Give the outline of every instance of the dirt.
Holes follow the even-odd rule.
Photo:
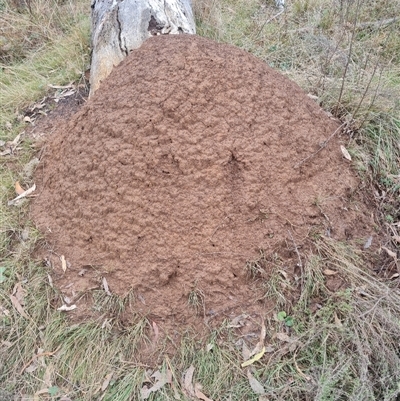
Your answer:
[[[162,325],[200,325],[207,321],[231,318],[244,312],[255,315],[265,313],[265,287],[249,276],[249,261],[257,261],[263,254],[262,275],[265,280],[277,264],[292,276],[307,251],[311,237],[322,234],[340,240],[359,240],[371,234],[369,213],[357,196],[358,180],[340,150],[342,143],[338,122],[327,115],[298,86],[251,55],[237,48],[195,36],[168,35],[151,38],[126,58],[112,73],[92,98],[71,118],[55,128],[54,133],[48,136],[36,176],[37,196],[31,210],[34,221],[46,237],[46,246],[42,251],[53,263],[52,275],[54,284],[79,307],[71,314],[90,309],[81,293],[104,287],[104,277],[111,292],[119,295],[134,294],[134,309]],[[64,273],[60,259],[61,254],[65,256],[67,268]]]

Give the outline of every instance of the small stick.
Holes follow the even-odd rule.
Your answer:
[[[55,351],[51,352],[45,352],[34,355],[23,367],[20,372],[20,375],[22,375],[26,368],[36,359],[43,356],[51,356],[58,352],[59,348],[60,350],[60,345]]]
[[[344,122],[323,142],[318,150],[309,156],[302,160],[294,166],[294,168],[298,168],[307,161],[315,156],[326,147],[329,142],[343,127],[347,125],[347,122]]]
[[[284,12],[284,7],[282,10],[275,15],[264,22],[256,36],[255,39],[257,39],[261,33],[265,26],[265,25],[269,23],[275,19]]]
[[[294,239],[292,235],[290,230],[288,230],[289,235],[294,245],[296,253],[298,257],[299,262],[298,264],[301,269],[301,271],[303,267],[300,254],[298,250],[298,248]]]

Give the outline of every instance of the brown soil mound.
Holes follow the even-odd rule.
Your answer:
[[[68,270],[63,274],[59,260],[54,272],[54,281],[70,296],[98,285],[105,276],[112,292],[122,294],[134,289],[138,310],[151,313],[160,319],[172,318],[181,323],[189,322],[195,314],[188,306],[188,299],[196,293],[204,303],[204,314],[213,316],[254,309],[263,292],[247,277],[246,262],[258,258],[261,249],[267,255],[280,249],[291,249],[291,256],[296,259],[292,237],[299,250],[312,230],[343,239],[352,234],[358,212],[349,199],[358,183],[341,154],[337,136],[332,138],[324,149],[303,163],[299,163],[318,150],[338,127],[300,88],[256,58],[239,49],[194,36],[166,36],[151,38],[117,67],[91,100],[64,126],[60,127],[50,142],[37,177],[39,194],[32,207],[33,218],[45,233],[53,251],[66,256]],[[286,269],[293,269],[294,261]]]

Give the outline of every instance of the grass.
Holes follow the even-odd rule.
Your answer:
[[[93,304],[99,314],[99,319],[75,324],[53,308],[61,295],[49,283],[47,269],[32,258],[32,251],[41,237],[27,217],[27,204],[11,208],[6,202],[14,196],[14,183],[18,180],[26,186],[32,185],[32,177],[22,172],[34,155],[31,145],[25,137],[17,153],[2,158],[0,171],[0,400],[16,399],[127,400],[139,399],[142,386],[152,387],[157,380],[151,375],[156,371],[171,374],[171,380],[149,396],[149,400],[192,399],[183,377],[190,367],[194,367],[193,384],[200,383],[204,394],[215,400],[262,400],[249,384],[247,369],[262,386],[268,400],[397,400],[400,395],[400,294],[397,281],[378,277],[368,266],[376,262],[347,244],[336,242],[317,233],[313,237],[313,250],[301,255],[301,273],[291,281],[285,276],[279,256],[261,253],[259,259],[247,262],[247,270],[265,287],[265,296],[274,301],[273,315],[266,314],[265,355],[248,368],[242,368],[244,343],[251,348],[254,344],[247,338],[238,338],[238,333],[225,322],[201,341],[193,332],[182,333],[182,339],[167,338],[155,343],[154,325],[144,317],[133,315],[132,324],[123,324],[119,317],[131,312],[132,293],[124,299],[106,296],[103,291],[93,292]],[[397,251],[399,242],[400,130],[400,40],[398,19],[392,20],[400,6],[399,0],[377,2],[310,0],[289,0],[285,12],[279,15],[274,3],[257,0],[196,0],[194,5],[198,34],[236,45],[254,54],[296,82],[324,108],[348,123],[347,142],[363,184],[374,196],[381,227],[387,229],[386,244]],[[23,109],[47,94],[49,84],[61,85],[81,80],[89,62],[89,32],[88,3],[81,1],[32,0],[25,2],[0,0],[0,141],[12,140],[23,128]],[[188,299],[188,306],[202,313],[205,302],[203,292],[194,285]],[[329,291],[329,272],[336,272],[343,285],[339,291]],[[11,294],[18,295],[26,317],[22,316],[12,302]],[[291,318],[291,326],[277,316],[282,310]]]

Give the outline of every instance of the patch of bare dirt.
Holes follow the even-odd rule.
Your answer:
[[[356,194],[358,182],[341,152],[338,124],[324,112],[296,85],[253,56],[237,48],[194,36],[167,36],[151,38],[117,67],[98,91],[76,115],[57,128],[48,139],[36,177],[38,195],[32,206],[32,215],[38,226],[46,235],[48,245],[45,250],[54,260],[53,281],[65,295],[77,300],[78,310],[85,310],[85,301],[79,295],[90,289],[101,287],[105,277],[112,293],[125,294],[132,290],[135,296],[135,309],[161,324],[197,325],[205,319],[232,317],[244,313],[265,314],[264,291],[258,282],[249,278],[246,263],[263,255],[278,255],[282,266],[291,275],[296,268],[299,253],[307,251],[310,237],[318,232],[341,240],[359,239],[370,236],[370,216]],[[265,278],[275,262],[262,264]],[[200,312],[189,306],[197,294]],[[65,255],[67,270],[62,271],[61,255]]]

